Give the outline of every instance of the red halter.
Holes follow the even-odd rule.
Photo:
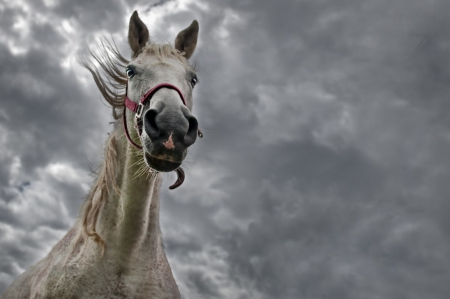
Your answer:
[[[136,113],[135,118],[135,126],[137,130],[139,137],[141,129],[139,125],[142,125],[142,115],[144,107],[146,104],[159,89],[163,88],[167,88],[175,90],[179,94],[182,101],[185,106],[187,106],[185,99],[181,91],[175,86],[169,83],[162,83],[157,85],[152,88],[140,99],[139,103],[136,103],[130,100],[127,95],[127,91],[128,85],[126,86],[126,90],[124,106],[132,111]],[[177,179],[175,183],[168,188],[172,190],[180,186],[184,182],[185,176],[184,170],[180,167],[176,168],[177,175]],[[130,143],[138,149],[142,149],[142,147],[134,142],[129,134],[127,126],[126,113],[124,108],[123,115],[123,119],[125,134]]]
[[[169,83],[162,83],[155,86],[148,91],[142,97],[139,101],[139,103],[136,103],[130,100],[127,95],[127,89],[126,91],[124,104],[126,108],[136,113],[135,118],[135,125],[137,128],[138,134],[140,137],[140,130],[139,125],[142,121],[142,115],[144,108],[146,104],[159,89],[163,88],[167,88],[175,90],[179,95],[184,105],[187,106],[185,99],[181,91],[175,86]],[[128,131],[126,120],[126,112],[124,109],[123,116],[124,128],[126,136],[130,143],[138,149],[142,149],[142,147],[134,142],[131,138]]]

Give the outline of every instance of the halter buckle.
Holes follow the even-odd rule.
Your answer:
[[[139,103],[139,104],[136,111],[135,117],[138,121],[141,118],[143,110],[144,110],[144,105],[141,103]]]

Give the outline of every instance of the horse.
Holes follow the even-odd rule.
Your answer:
[[[97,176],[81,208],[78,220],[63,238],[55,245],[47,256],[19,276],[4,292],[0,299],[61,299],[70,298],[111,299],[128,298],[177,299],[181,296],[165,254],[159,221],[160,196],[162,173],[174,171],[178,174],[178,180],[169,188],[174,189],[183,183],[184,175],[181,165],[187,154],[187,149],[202,135],[198,128],[198,122],[191,112],[193,107],[193,90],[198,80],[195,67],[188,60],[194,52],[198,38],[199,26],[196,20],[178,34],[173,45],[151,43],[148,29],[135,10],[129,21],[128,42],[132,53],[130,61],[124,58],[112,42],[101,42],[97,53],[90,51],[93,58],[82,61],[82,65],[88,69],[105,100],[111,105],[114,122],[114,129],[107,139],[104,150],[104,159]]]

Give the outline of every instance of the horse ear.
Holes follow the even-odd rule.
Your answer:
[[[180,32],[177,36],[175,40],[175,48],[181,52],[184,52],[184,56],[188,59],[191,57],[195,49],[197,42],[199,27],[197,20],[194,20],[190,25],[190,26]]]
[[[134,11],[130,19],[129,26],[128,41],[132,51],[132,56],[133,58],[137,56],[145,45],[149,39],[149,32],[146,26],[139,17],[137,11]]]

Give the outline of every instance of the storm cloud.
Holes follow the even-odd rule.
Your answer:
[[[334,298],[418,298],[450,298],[450,220],[449,216],[450,142],[450,2],[442,0],[426,1],[287,0],[155,1],[90,1],[23,0],[0,3],[0,260],[0,293],[24,270],[44,257],[73,224],[92,180],[91,170],[100,162],[103,142],[112,128],[112,118],[88,72],[76,62],[98,36],[112,37],[124,56],[129,57],[130,51],[126,41],[128,20],[135,9],[147,25],[153,41],[173,42],[177,33],[196,18],[200,25],[199,43],[192,59],[198,66],[200,82],[194,93],[195,103],[194,112],[205,136],[193,146],[186,163],[187,181],[176,191],[167,190],[175,175],[166,174],[161,202],[161,224],[167,255],[183,298],[262,298]]]

